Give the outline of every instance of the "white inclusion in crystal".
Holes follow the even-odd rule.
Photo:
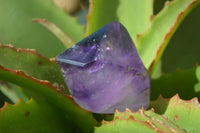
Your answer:
[[[106,50],[110,50],[109,46],[108,48],[107,46]]]
[[[103,38],[106,38],[107,36],[108,35],[103,35]]]
[[[62,67],[60,70],[63,74],[65,71]]]
[[[60,70],[64,77],[65,79],[66,73],[66,72],[62,67]]]
[[[97,39],[93,39],[93,42],[97,41],[95,40]]]

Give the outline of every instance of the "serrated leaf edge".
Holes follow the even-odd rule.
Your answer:
[[[124,113],[126,112],[133,113],[133,115],[130,115],[128,119],[117,116],[114,117],[114,120],[110,121],[106,121],[104,120],[102,121],[102,125],[99,127],[94,127],[96,128],[100,128],[104,125],[109,124],[115,125],[115,122],[118,120],[123,120],[127,121],[132,120],[137,121],[147,126],[148,126],[154,130],[155,131],[160,133],[164,131],[162,131],[154,124],[150,121],[151,120],[165,127],[171,131],[171,132],[176,133],[178,132],[173,128],[167,125],[161,121],[146,114],[144,109],[142,108],[136,112],[132,111],[131,110],[127,108],[124,112],[120,112],[119,110],[115,110],[115,113]],[[191,104],[193,104],[193,109],[195,109],[194,107],[195,105],[197,109],[200,109],[200,103],[197,97],[195,97],[189,100],[182,100],[178,94],[177,94],[170,98],[165,98],[161,95],[154,101],[160,101],[158,100],[164,101],[168,101],[174,103],[172,107],[177,105],[178,104],[182,104],[186,106],[187,107],[186,105]],[[134,114],[138,114],[137,113],[143,116],[144,116],[149,119],[149,120],[143,121],[139,120],[134,117]],[[183,130],[177,125],[168,119],[168,117],[162,114],[161,117],[175,126],[184,132],[186,131]],[[154,108],[151,108],[151,109],[147,111],[150,111],[154,113],[155,113]]]
[[[5,101],[3,106],[0,108],[0,112],[5,110],[8,106],[16,106],[22,102],[26,103],[30,103],[33,99],[32,96],[28,101],[24,101],[20,98],[18,98],[18,100],[15,104],[11,104],[6,101]]]
[[[200,3],[200,0],[193,0],[189,5],[189,6],[185,8],[185,10],[180,13],[177,18],[175,23],[172,26],[167,34],[166,34],[162,43],[157,50],[156,55],[152,61],[151,64],[145,65],[148,69],[151,76],[153,72],[153,71],[161,56],[164,51],[165,47],[166,49],[167,44],[170,40],[172,36],[175,32],[179,25],[182,21],[187,15],[196,5]],[[155,15],[151,16],[151,22],[150,20],[148,28],[141,34],[138,34],[136,40],[136,46],[138,49],[139,45],[139,39],[148,32],[149,28],[150,26],[151,28],[151,25],[154,19],[167,8],[167,4],[168,5],[174,1],[174,0],[170,1],[166,1],[165,5],[159,13]]]
[[[132,113],[133,113],[133,115],[130,115],[128,119],[117,116],[114,117],[114,120],[110,121],[106,121],[104,120],[102,121],[102,125],[99,127],[94,127],[96,128],[100,128],[104,125],[110,124],[115,125],[115,122],[119,120],[128,121],[132,120],[135,121],[139,122],[140,123],[144,126],[146,126],[152,129],[156,132],[161,133],[163,133],[163,131],[158,128],[153,122],[154,122],[160,125],[161,126],[165,127],[167,129],[171,132],[174,133],[178,133],[177,130],[172,127],[169,126],[158,119],[155,118],[147,115],[145,112],[144,108],[139,109],[137,112],[131,111],[130,109],[126,108],[127,109],[123,112],[121,112],[117,110],[115,110],[115,113],[119,113],[119,114],[127,112]],[[134,117],[134,114],[140,114],[138,115],[144,116],[149,120],[143,121],[138,119]],[[171,121],[165,116],[164,115],[160,115],[161,117],[172,124],[178,128],[178,129],[183,131],[179,126],[175,124]],[[153,108],[149,110],[147,110],[153,113],[155,113],[154,109]]]
[[[12,45],[10,44],[4,44],[0,43],[0,47],[4,48],[8,48],[16,52],[26,52],[24,53],[28,52],[26,53],[31,53],[43,59],[44,59],[49,62],[54,62],[55,64],[56,60],[56,57],[52,58],[50,58],[50,59],[38,53],[36,49],[30,49],[16,48]]]
[[[95,120],[92,116],[91,112],[83,109],[75,103],[72,97],[72,96],[66,94],[58,90],[54,87],[53,87],[49,81],[44,80],[40,80],[33,78],[32,77],[27,75],[23,72],[19,70],[12,70],[5,68],[0,65],[0,71],[2,71],[4,73],[12,75],[16,75],[22,78],[23,79],[28,80],[33,83],[38,85],[42,88],[35,88],[35,91],[41,93],[41,94],[46,96],[48,100],[51,100],[53,98],[49,95],[46,95],[46,90],[42,90],[45,89],[49,89],[49,93],[53,93],[58,97],[51,102],[54,104],[55,104],[66,113],[73,115],[76,115],[76,120],[79,116],[80,117],[79,120],[81,120],[77,122],[80,127],[84,130],[84,128],[82,128],[86,125],[87,126],[94,126],[94,125],[98,126],[100,123]],[[81,125],[81,122],[86,120],[86,119],[90,121],[90,123],[82,123]],[[67,106],[67,103],[73,106],[70,108],[66,106],[65,107],[65,103]],[[27,85],[23,85],[22,87],[27,87]],[[13,81],[12,79],[12,83],[16,83]],[[19,85],[23,84],[21,83],[17,84]],[[62,99],[62,103],[60,103],[61,101],[61,97]],[[5,76],[4,79],[7,79]]]
[[[161,95],[159,95],[159,97],[155,100],[151,102],[155,102],[160,100],[163,101],[167,101],[175,103],[172,105],[175,106],[177,104],[182,104],[187,105],[188,104],[192,104],[196,106],[196,108],[200,109],[200,103],[197,97],[195,97],[189,100],[182,100],[179,95],[180,94],[177,94],[175,95],[171,98],[165,98]]]
[[[43,85],[49,88],[50,88],[55,91],[59,93],[72,100],[73,102],[73,100],[72,96],[65,94],[54,87],[49,81],[45,80],[40,80],[32,77],[24,73],[23,71],[19,70],[15,70],[4,68],[4,67],[0,65],[0,69],[4,70],[5,71],[10,72],[15,74],[29,79],[33,81]]]

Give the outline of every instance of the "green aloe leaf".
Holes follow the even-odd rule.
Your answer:
[[[55,57],[59,53],[65,50],[64,45],[51,33],[46,29],[40,25],[36,23],[31,22],[32,19],[37,18],[44,18],[54,23],[70,36],[73,40],[77,41],[81,40],[84,34],[84,27],[78,24],[77,20],[68,15],[65,11],[55,6],[51,0],[14,0],[0,0],[0,43],[8,44],[12,43],[15,47],[26,48],[32,48],[36,49],[45,56],[50,57]]]
[[[66,116],[72,123],[76,123],[76,124],[80,129],[81,130],[85,132],[90,132],[93,130],[93,126],[98,124],[98,123],[93,117],[91,113],[86,111],[82,109],[73,101],[71,97],[59,91],[55,88],[47,81],[43,81],[36,79],[33,78],[27,75],[23,72],[19,70],[13,70],[7,69],[1,66],[0,67],[0,80],[4,80],[18,85],[22,87],[26,93],[30,93],[30,95],[38,101],[45,100],[45,104],[50,103],[54,106],[58,108],[63,112],[64,112]]]
[[[125,112],[121,112],[117,111],[115,113],[114,120],[110,121],[104,121],[102,125],[103,126],[97,127],[95,129],[95,133],[102,133],[100,132],[108,133],[112,132],[113,133],[122,133],[124,132],[129,133],[136,132],[140,133],[146,132],[150,132],[154,133],[155,132],[186,133],[186,132],[191,133],[198,132],[200,128],[199,125],[200,125],[200,121],[196,120],[196,119],[200,117],[200,103],[199,103],[197,98],[193,98],[192,100],[186,101],[180,99],[178,95],[174,95],[171,99],[164,99],[160,97],[155,101],[151,101],[150,107],[154,109],[146,111],[142,109],[136,112],[133,112],[128,109],[127,108]]]
[[[42,25],[48,29],[50,31],[64,44],[66,48],[68,48],[75,44],[75,43],[72,39],[72,38],[67,35],[64,31],[57,26],[51,22],[45,19],[34,19],[31,21],[36,22]]]
[[[164,99],[161,97],[159,97],[156,101],[152,101],[150,107],[154,108],[156,113],[162,114],[179,126],[183,128],[187,133],[195,133],[200,131],[200,121],[196,119],[200,117],[200,104],[197,98],[194,98],[190,100],[186,101],[180,99],[178,95],[175,95],[175,96],[169,99]]]
[[[172,132],[185,133],[185,131],[178,126],[174,123],[173,123],[165,117],[155,113],[153,110],[145,111],[142,109],[136,112],[133,112],[127,109],[125,112],[120,112],[116,111],[115,114],[114,120],[108,122],[104,121],[102,126],[95,129],[95,133],[130,133],[134,132],[141,133],[146,132],[150,133],[161,132]]]
[[[14,90],[7,82],[0,80],[0,108],[5,104],[3,103],[7,102],[12,104],[17,102],[19,97],[18,96],[16,92]]]
[[[34,77],[35,78],[43,80],[47,80],[51,82],[51,84],[55,85],[55,87],[64,91],[67,93],[68,93],[67,86],[66,88],[65,82],[61,74],[55,59],[49,59],[38,54],[36,50],[25,49],[15,48],[13,46],[9,45],[4,45],[0,44],[0,64],[4,67],[10,69],[17,70],[21,70],[30,76]]]
[[[189,69],[193,67],[196,63],[200,63],[200,56],[199,52],[200,46],[199,44],[200,40],[199,34],[200,36],[200,25],[199,27],[200,21],[200,5],[198,5],[184,20],[176,32],[173,36],[168,45],[162,57],[162,71],[165,72],[171,72],[175,71],[178,67],[181,69]]]
[[[146,32],[140,36],[139,36],[137,44],[138,51],[146,67],[150,69],[151,73],[155,67],[170,39],[173,34],[179,25],[180,23],[191,10],[192,9],[198,4],[199,4],[199,0],[184,0],[186,1],[178,0],[174,0],[170,2],[167,2],[163,10],[155,16],[152,19],[151,25],[150,25],[148,30],[146,30]]]
[[[12,104],[17,103],[17,102],[19,98],[23,100],[23,101],[27,101],[28,100],[27,96],[24,96],[26,95],[22,92],[20,87],[13,84],[9,83],[5,81],[0,80],[0,109],[3,106],[5,101]]]
[[[0,93],[4,94],[4,96],[2,95],[0,95],[0,103],[4,103],[5,99],[5,97],[9,98],[7,100],[11,103],[16,103],[18,101],[18,97],[19,98],[17,94],[12,87],[13,86],[10,86],[7,82],[0,80]]]
[[[153,15],[153,1],[151,0],[108,0],[91,0],[90,2],[90,6],[89,10],[87,28],[86,35],[88,35],[92,33],[102,27],[108,23],[112,21],[118,21],[122,23],[127,29],[129,31],[130,35],[135,43],[136,43],[136,35],[144,32],[148,26],[152,15]]]
[[[158,95],[161,95],[166,98],[169,98],[173,96],[178,93],[182,100],[183,99],[190,99],[194,97],[198,97],[200,100],[200,65],[189,70],[176,70],[175,72],[168,74],[162,74],[162,76],[160,78],[156,79],[152,79],[151,84],[151,99],[154,100],[160,96]]]
[[[5,104],[0,110],[0,129],[1,133],[36,133],[34,132],[42,133],[46,132],[51,133],[60,132],[58,133],[74,132],[79,129],[74,127],[74,125],[66,119],[64,114],[57,108],[51,106],[51,104],[45,103],[42,101],[38,102],[33,99],[32,99],[27,102],[20,100],[14,105],[13,105],[6,103]]]

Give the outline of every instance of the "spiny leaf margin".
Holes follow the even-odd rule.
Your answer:
[[[199,121],[195,118],[199,118],[200,116],[200,104],[197,98],[194,98],[190,100],[181,100],[178,94],[169,99],[165,99],[161,96],[155,101],[151,101],[150,106],[150,108],[154,108],[156,113],[162,114],[166,116],[170,120],[172,121],[179,126],[189,133],[191,133],[198,132],[200,129],[199,124],[200,126],[200,121]]]
[[[43,96],[46,100],[59,108],[68,115],[68,117],[73,116],[72,120],[75,121],[76,121],[77,125],[83,130],[93,130],[92,129],[94,125],[99,125],[99,124],[93,117],[91,113],[81,108],[73,101],[72,97],[65,94],[59,91],[55,88],[47,81],[42,81],[31,77],[27,75],[23,72],[19,70],[13,70],[7,69],[1,66],[0,67],[0,79],[3,80],[8,81],[12,83],[16,84],[23,87],[23,88],[28,89],[38,94]],[[85,126],[88,128],[88,129],[85,128]]]
[[[58,109],[54,107],[51,106],[51,104],[40,101],[39,102],[31,98],[29,101],[25,102],[20,99],[18,101],[16,104],[12,105],[6,102],[5,102],[4,106],[0,109],[0,131],[3,133],[11,133],[9,132],[16,133],[25,133],[39,132],[37,133],[47,132],[51,133],[58,132],[63,133],[67,132],[71,132],[71,126],[69,122],[63,117],[64,114]]]
[[[154,110],[144,111],[144,109],[141,109],[136,112],[134,112],[128,109],[125,110],[127,111],[123,112],[115,111],[115,116],[113,121],[103,121],[103,125],[101,127],[97,127],[96,129],[97,133],[100,132],[142,132],[176,132],[185,133],[185,131],[178,126],[167,119],[166,117],[162,116],[159,115],[154,112]]]
[[[4,67],[10,69],[17,70],[21,70],[30,76],[34,77],[35,78],[43,80],[47,80],[51,82],[56,88],[61,90],[66,93],[69,94],[67,87],[63,78],[60,71],[55,58],[50,59],[41,55],[34,49],[28,49],[16,48],[11,45],[6,45],[0,44],[0,64]]]

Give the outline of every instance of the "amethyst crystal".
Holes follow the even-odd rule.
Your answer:
[[[105,26],[73,46],[62,53],[57,57],[57,61],[63,76],[66,82],[70,92],[74,99],[76,103],[85,109],[97,113],[113,113],[116,108],[120,111],[123,111],[127,108],[136,111],[142,107],[147,108],[149,103],[150,91],[150,79],[148,73],[143,64],[129,35],[126,29],[120,23],[116,22],[111,22]]]

